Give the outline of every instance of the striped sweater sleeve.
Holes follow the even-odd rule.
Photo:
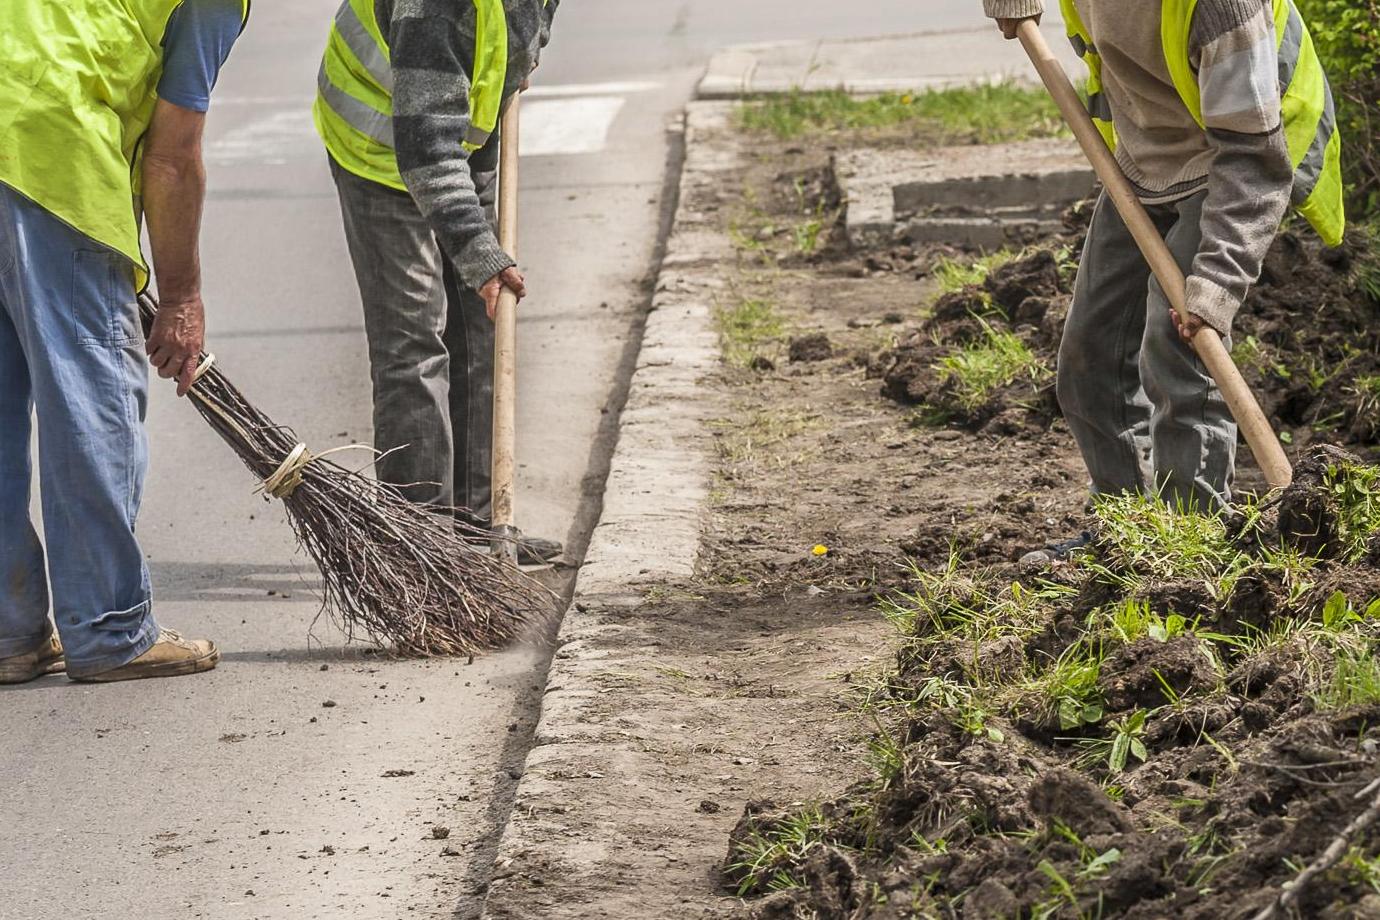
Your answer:
[[[992,18],[1009,19],[1020,19],[1033,17],[1042,14],[1044,10],[1043,0],[984,0],[984,4],[986,15]]]
[[[1277,43],[1270,3],[1265,0],[1200,0],[1192,27],[1190,49],[1198,70],[1204,125],[1213,152],[1201,225],[1203,239],[1188,280],[1188,308],[1225,335],[1251,286],[1258,280],[1265,257],[1289,204],[1294,174],[1282,124]]]
[[[471,5],[436,0],[394,0],[388,36],[393,77],[393,124],[396,154],[403,181],[429,223],[462,281],[476,290],[489,279],[516,262],[500,247],[475,188],[469,156],[460,143],[470,126],[469,92],[475,40],[473,15],[461,15]]]

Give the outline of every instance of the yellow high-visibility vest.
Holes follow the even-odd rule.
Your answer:
[[[1273,0],[1273,12],[1278,44],[1283,125],[1295,174],[1291,204],[1313,226],[1325,243],[1333,247],[1341,242],[1345,232],[1344,186],[1340,161],[1342,144],[1329,83],[1304,20],[1291,0]],[[1168,68],[1182,102],[1199,126],[1204,124],[1198,80],[1190,59],[1190,34],[1197,0],[1162,0],[1161,39]],[[1115,150],[1117,139],[1111,109],[1104,93],[1102,62],[1091,35],[1081,19],[1074,0],[1060,0],[1071,43],[1088,67],[1088,109],[1109,147]]]
[[[316,127],[330,155],[343,168],[359,176],[401,190],[405,189],[396,161],[392,122],[392,77],[389,48],[376,20],[374,0],[343,0],[332,24],[318,77],[318,94],[312,111]],[[502,0],[472,0],[476,13],[476,35],[469,101],[471,124],[460,144],[471,153],[484,145],[496,128],[502,106],[509,56],[507,19]]]
[[[169,18],[183,0],[6,0],[5,28],[0,33],[0,180],[91,239],[128,257],[135,266],[136,287],[143,289],[149,272],[141,251],[137,197],[141,183],[139,151],[157,102],[157,85],[162,72],[164,35]],[[249,0],[242,0],[246,18]]]

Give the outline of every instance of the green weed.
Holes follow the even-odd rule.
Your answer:
[[[1148,601],[1129,599],[1113,608],[1109,616],[1110,631],[1117,639],[1128,644],[1147,637],[1163,643],[1191,631],[1188,620],[1175,612],[1163,617],[1152,609]]]
[[[1042,859],[1036,867],[1048,880],[1047,897],[1032,907],[1031,920],[1050,920],[1065,915],[1066,908],[1072,911],[1072,915],[1080,920],[1093,920],[1101,916],[1100,898],[1097,909],[1091,913],[1081,909],[1079,893],[1085,883],[1102,877],[1122,859],[1122,852],[1115,847],[1100,852],[1087,844],[1071,829],[1056,819],[1051,830],[1053,836],[1073,845],[1077,849],[1079,864],[1076,874],[1070,879],[1047,859]]]
[[[1373,418],[1380,407],[1380,375],[1360,375],[1355,378],[1347,389],[1355,401],[1354,412],[1359,418]]]
[[[1103,560],[1091,567],[1103,576],[1132,590],[1146,577],[1202,580],[1214,596],[1224,596],[1233,581],[1232,577],[1250,561],[1231,545],[1220,517],[1171,506],[1160,496],[1125,495],[1100,495],[1095,502],[1095,514],[1101,524],[1100,532]]]
[[[1073,739],[1082,750],[1077,763],[1086,768],[1102,763],[1112,776],[1124,772],[1131,757],[1142,762],[1148,758],[1148,752],[1144,743],[1145,724],[1148,714],[1145,710],[1138,710],[1123,718],[1111,721],[1108,726],[1110,732],[1107,737],[1095,739]]]
[[[1254,336],[1247,336],[1243,341],[1233,347],[1231,354],[1238,367],[1252,369],[1263,376],[1272,375],[1287,380],[1292,376],[1287,365],[1277,359],[1274,350],[1269,346],[1262,343]]]
[[[1369,887],[1374,891],[1380,894],[1380,855],[1369,856],[1362,847],[1352,846],[1343,857],[1341,861],[1341,867],[1358,883]]]
[[[1024,685],[1022,692],[1026,699],[1035,699],[1040,720],[1047,724],[1057,723],[1060,730],[1069,731],[1099,723],[1103,717],[1103,703],[1097,685],[1103,659],[1100,647],[1091,647],[1080,643],[1071,646],[1046,670]]]

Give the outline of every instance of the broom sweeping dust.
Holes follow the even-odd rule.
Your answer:
[[[516,550],[511,539],[512,511],[515,324],[516,300],[506,289],[498,310],[494,467],[494,532],[462,526],[451,515],[407,501],[395,488],[336,463],[327,456],[356,446],[314,454],[290,428],[278,424],[251,403],[223,373],[212,355],[204,354],[189,396],[200,414],[261,482],[260,492],[282,501],[298,541],[322,574],[322,612],[328,612],[351,640],[361,637],[405,655],[469,655],[501,647],[543,626],[554,611],[554,595],[511,563]],[[503,166],[500,175],[500,234],[505,243],[516,243],[516,168],[517,102],[514,98],[502,123]],[[146,333],[157,311],[157,302],[146,294],[139,301]]]

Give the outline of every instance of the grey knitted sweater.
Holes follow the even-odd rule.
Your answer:
[[[469,97],[476,33],[475,6],[468,0],[374,0],[378,23],[388,42],[393,76],[394,141],[401,177],[465,284],[476,289],[515,261],[500,247],[476,192],[472,171],[487,172],[496,169],[496,140],[471,156],[459,144],[470,125]],[[558,0],[504,0],[509,36],[508,67],[504,90],[506,100],[537,65],[541,49],[547,44]]]
[[[1207,192],[1202,215],[1203,241],[1188,278],[1189,308],[1225,334],[1251,285],[1258,279],[1264,258],[1288,206],[1293,184],[1293,171],[1282,127],[1275,32],[1268,0],[1199,0],[1191,28],[1190,55],[1199,77],[1205,126],[1199,126],[1182,102],[1170,76],[1161,41],[1161,4],[1136,0],[1074,0],[1102,58],[1105,90],[1118,132],[1117,160],[1145,202],[1166,202]],[[1022,18],[1043,12],[1042,0],[983,0],[989,17]]]

